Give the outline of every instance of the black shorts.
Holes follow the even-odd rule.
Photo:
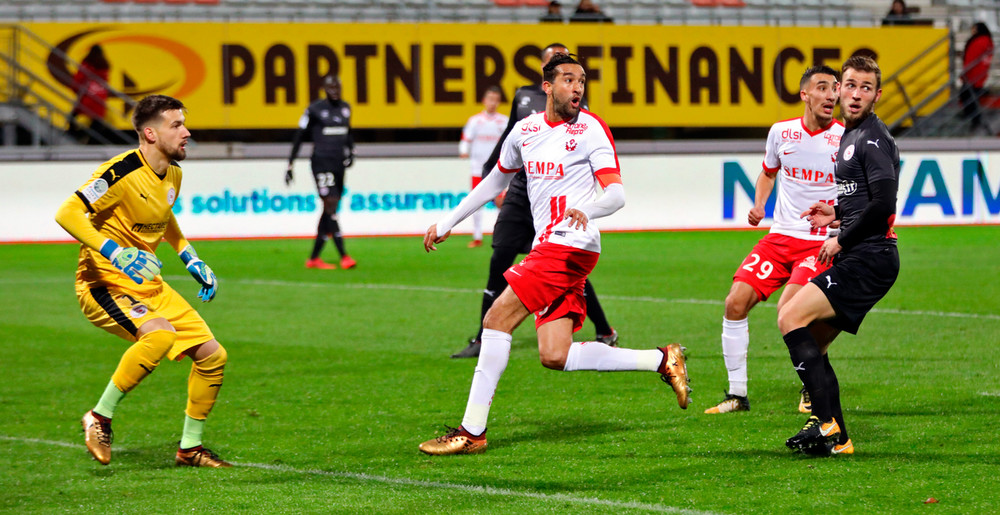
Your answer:
[[[898,248],[893,243],[883,245],[866,245],[838,255],[831,268],[815,277],[811,282],[820,287],[836,313],[835,317],[827,322],[832,326],[855,335],[862,321],[875,304],[886,295],[896,280],[899,270]]]
[[[498,220],[495,225],[492,240],[492,248],[505,247],[516,249],[516,253],[523,254],[530,252],[535,234],[534,228],[531,221],[515,220]]]
[[[326,171],[320,171],[316,168],[313,168],[313,175],[316,183],[318,194],[321,198],[332,197],[341,197],[343,193],[345,172],[344,169],[334,169]]]
[[[527,204],[526,195],[523,199],[515,198],[513,202],[505,201],[501,208],[496,221],[492,238],[492,248],[505,247],[516,249],[516,253],[528,253],[531,249],[535,235],[531,211]],[[508,199],[512,198],[508,193]]]

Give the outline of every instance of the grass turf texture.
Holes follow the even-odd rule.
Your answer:
[[[708,416],[701,411],[722,399],[727,380],[719,340],[722,305],[733,271],[763,232],[607,234],[604,253],[592,280],[624,347],[647,348],[677,340],[687,346],[695,402],[686,412],[678,409],[672,391],[653,373],[560,373],[540,367],[530,320],[515,332],[510,362],[494,401],[485,455],[429,458],[416,451],[418,443],[461,421],[475,360],[448,359],[474,332],[490,249],[465,249],[468,237],[457,236],[426,256],[417,238],[351,239],[347,244],[360,265],[355,270],[309,271],[301,266],[312,243],[306,240],[198,242],[198,252],[220,277],[220,295],[209,305],[196,300],[197,286],[165,243],[159,252],[167,280],[199,310],[230,353],[224,388],[206,429],[206,444],[239,466],[226,470],[174,468],[172,456],[180,435],[190,362],[165,363],[118,406],[113,461],[107,468],[90,459],[83,446],[78,418],[96,402],[127,343],[91,326],[79,311],[72,284],[76,245],[0,245],[0,337],[5,344],[0,385],[0,452],[6,465],[0,473],[0,511],[52,512],[83,511],[146,512],[232,511],[297,512],[714,512],[983,512],[996,510],[1000,446],[990,428],[998,420],[999,227],[900,228],[901,273],[895,287],[863,324],[860,336],[842,335],[831,349],[856,455],[816,459],[793,454],[782,445],[806,420],[796,409],[799,385],[776,327],[775,298],[751,312],[750,383],[751,412]],[[591,339],[594,328],[588,321],[576,339]]]

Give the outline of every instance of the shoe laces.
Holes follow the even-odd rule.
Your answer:
[[[818,429],[820,425],[820,421],[815,417],[810,417],[807,421],[802,430],[803,431],[808,431],[814,428]]]
[[[451,427],[446,425],[444,426],[447,430],[446,434],[440,436],[435,440],[439,443],[443,443],[447,441],[460,435],[462,429]]]
[[[97,427],[96,436],[99,444],[110,447],[110,446],[113,441],[114,436],[110,421],[101,418],[95,415],[94,417]]]

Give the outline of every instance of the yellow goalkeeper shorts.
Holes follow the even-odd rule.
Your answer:
[[[172,360],[183,359],[183,352],[190,348],[207,342],[214,339],[214,335],[200,315],[195,311],[185,299],[164,282],[160,288],[148,293],[141,294],[118,287],[111,287],[99,284],[76,282],[76,291],[82,310],[88,320],[96,326],[131,342],[135,342],[138,330],[144,323],[157,318],[164,318],[172,325],[178,338],[166,356]]]

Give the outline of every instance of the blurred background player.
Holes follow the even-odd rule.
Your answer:
[[[487,89],[482,98],[483,110],[469,118],[463,129],[459,149],[460,158],[470,158],[471,178],[472,189],[478,185],[483,175],[483,166],[494,148],[500,140],[508,123],[508,117],[496,111],[502,99],[502,92],[498,86],[492,86]],[[473,227],[473,240],[468,246],[473,248],[481,246],[483,236],[482,219],[483,209],[479,209],[472,215]]]
[[[200,259],[182,233],[171,210],[180,192],[182,172],[177,163],[185,158],[189,132],[185,126],[184,106],[179,100],[158,94],[144,98],[136,106],[131,119],[139,135],[139,148],[116,156],[99,167],[90,180],[64,202],[56,214],[56,221],[82,243],[76,279],[76,292],[83,312],[93,325],[134,343],[123,355],[98,404],[82,418],[86,446],[95,459],[104,464],[110,463],[113,434],[111,423],[117,404],[158,366],[163,357],[177,361],[188,355],[193,362],[188,382],[188,397],[184,427],[175,462],[186,466],[226,467],[231,466],[201,444],[205,421],[216,401],[228,356],[199,314],[159,276],[161,265],[154,252],[164,238],[178,253],[185,266],[201,287],[198,296],[204,303],[213,300],[219,284],[212,270]]]
[[[625,205],[625,194],[613,139],[603,120],[581,109],[586,77],[583,67],[568,54],[555,54],[544,68],[543,86],[548,98],[545,111],[525,118],[504,142],[496,172],[490,175],[438,224],[429,227],[423,240],[426,252],[447,239],[452,228],[502,191],[515,173],[526,166],[529,184],[529,200],[538,237],[527,257],[505,273],[509,283],[485,316],[482,351],[476,366],[462,424],[437,438],[421,443],[418,449],[430,455],[472,454],[485,450],[487,421],[496,388],[509,360],[513,330],[534,313],[540,361],[547,368],[564,371],[654,371],[675,391],[679,406],[685,410],[690,400],[685,358],[679,345],[675,343],[656,349],[642,350],[615,348],[596,341],[573,342],[573,333],[581,329],[586,313],[583,282],[596,265],[601,251],[600,232],[593,220],[613,214]],[[604,193],[595,199],[598,185]]]
[[[816,202],[835,203],[837,191],[834,175],[834,160],[844,128],[833,116],[837,101],[837,72],[828,66],[815,66],[806,70],[800,79],[800,97],[804,104],[804,116],[775,123],[769,131],[762,171],[756,181],[754,203],[748,214],[749,225],[757,226],[765,216],[765,206],[780,177],[773,223],[768,234],[758,242],[736,271],[730,291],[725,300],[722,339],[723,356],[728,371],[729,389],[723,401],[707,409],[704,413],[724,413],[736,411],[749,411],[747,365],[749,341],[748,312],[784,285],[784,290],[778,302],[778,310],[816,275],[829,267],[816,261],[816,254],[829,233],[826,227],[815,229],[798,215]],[[799,405],[800,411],[809,413],[808,393],[803,387]]]
[[[800,431],[786,441],[786,446],[794,450],[816,455],[853,454],[854,446],[848,435],[842,412],[838,380],[827,353],[829,346],[841,330],[856,334],[865,316],[890,290],[899,273],[899,256],[894,225],[900,167],[899,151],[886,125],[872,110],[882,95],[880,67],[869,57],[856,54],[843,63],[839,99],[845,127],[836,162],[838,193],[836,207],[824,202],[815,203],[802,213],[815,229],[825,227],[837,220],[841,221],[839,234],[824,241],[818,255],[818,262],[833,265],[808,283],[779,311],[778,322],[794,368],[811,395],[812,415]]]
[[[345,269],[354,268],[357,262],[346,253],[337,213],[344,187],[345,170],[354,163],[354,144],[350,129],[351,108],[349,104],[341,99],[341,82],[338,77],[327,75],[322,81],[327,98],[316,101],[309,105],[299,122],[299,129],[295,135],[285,177],[286,186],[293,181],[293,166],[303,140],[308,134],[313,143],[311,165],[318,192],[323,204],[323,212],[320,218],[312,252],[305,264],[306,268],[335,269],[335,265],[323,261],[320,256],[325,240],[332,237],[340,256],[340,266]]]
[[[482,320],[498,294],[506,288],[507,282],[503,274],[514,262],[518,254],[529,252],[535,237],[535,230],[527,192],[527,180],[523,169],[515,174],[506,190],[494,228],[492,243],[493,252],[491,256],[488,279],[482,300],[479,331],[470,340],[466,348],[452,355],[453,358],[470,358],[479,356],[483,329]],[[545,111],[546,95],[540,84],[519,87],[512,100],[511,112],[506,129],[483,166],[482,177],[487,177],[498,161],[503,141],[519,121],[529,115]],[[613,346],[618,343],[618,334],[609,324],[589,278],[584,285],[588,317],[595,326],[597,341]],[[542,68],[557,54],[570,54],[566,46],[559,43],[553,43],[544,48],[540,56]],[[582,108],[587,109],[585,98],[582,102]]]

